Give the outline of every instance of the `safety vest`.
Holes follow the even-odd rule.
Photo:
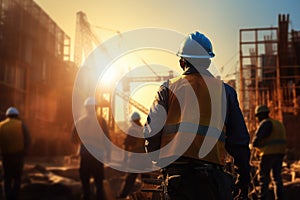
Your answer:
[[[24,149],[24,137],[22,127],[22,122],[18,119],[10,118],[8,118],[1,122],[0,123],[0,148],[2,153],[15,153],[22,152]]]
[[[75,122],[76,126],[74,127],[72,135],[72,139],[76,144],[81,143],[80,148],[80,154],[83,155],[90,154],[88,150],[94,150],[96,149],[102,152],[105,152],[110,151],[106,145],[105,144],[104,139],[104,135],[98,132],[102,130],[105,135],[109,138],[109,132],[105,119],[101,117],[94,118],[94,116],[92,115],[86,115],[88,114],[84,115]],[[78,132],[78,131],[80,131],[80,136]],[[99,127],[100,124],[100,129]]]
[[[145,138],[135,137],[131,135],[127,135],[126,140],[125,138],[125,142],[126,150],[127,150],[131,152],[138,153],[144,153],[145,151],[144,145],[145,143]],[[137,136],[139,135],[141,136],[143,132],[143,127],[139,126],[134,124],[135,125],[130,126],[127,132]]]
[[[272,122],[272,131],[269,137],[262,139],[261,143],[259,148],[261,152],[261,155],[280,154],[285,154],[286,146],[286,135],[284,125],[280,121],[272,119],[269,118],[262,121],[261,123],[265,122],[265,120],[268,120]]]
[[[222,116],[223,116],[222,107],[225,102],[221,100],[224,98],[223,83],[213,77],[202,76],[196,72],[195,74],[185,75],[169,80],[169,86],[168,111],[166,120],[161,138],[160,158],[165,158],[174,156],[182,156],[205,161],[222,165],[224,165],[226,153],[225,146],[225,136],[226,130]],[[199,151],[204,143],[206,137],[212,141],[213,145],[209,152],[203,157],[199,158]],[[180,155],[181,148],[185,148],[186,142],[187,140],[190,144],[184,152]],[[208,134],[207,130],[212,130],[212,133],[220,133],[220,135],[216,134]],[[189,141],[192,136],[193,140]]]

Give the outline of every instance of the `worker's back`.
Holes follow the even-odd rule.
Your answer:
[[[224,120],[224,116],[222,105],[226,105],[223,93],[223,83],[211,76],[204,76],[198,73],[193,73],[191,74],[183,75],[170,80],[169,85],[168,113],[162,136],[161,148],[170,143],[170,151],[162,152],[160,156],[161,158],[173,156],[172,154],[180,155],[181,150],[186,140],[180,140],[178,137],[176,143],[172,141],[178,132],[180,132],[180,137],[191,138],[189,148],[181,156],[199,159],[199,152],[203,145],[203,148],[209,148],[207,154],[200,160],[203,160],[221,165],[223,165],[225,160],[224,133],[225,135]],[[204,144],[205,137],[212,138],[214,141],[212,145]],[[211,85],[209,89],[207,85]],[[182,146],[178,144],[182,142]],[[219,112],[215,112],[216,109]],[[181,136],[185,134],[187,136]]]
[[[24,136],[22,130],[22,121],[16,118],[8,118],[1,122],[0,123],[0,146],[2,153],[15,153],[22,152],[24,149]]]

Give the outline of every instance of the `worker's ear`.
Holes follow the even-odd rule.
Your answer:
[[[185,59],[183,58],[182,57],[179,61],[181,68],[184,69],[185,68],[187,63]]]

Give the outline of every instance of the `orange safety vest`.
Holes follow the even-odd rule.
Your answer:
[[[2,153],[15,153],[22,152],[24,149],[24,137],[22,127],[22,121],[18,119],[8,118],[1,122],[0,123],[0,148]]]
[[[225,143],[225,136],[226,130],[222,116],[225,113],[221,111],[224,103],[224,92],[223,83],[213,77],[201,76],[201,74],[195,73],[196,74],[183,75],[173,79],[169,80],[169,93],[167,118],[163,130],[161,138],[161,145],[160,158],[166,158],[176,155],[177,149],[184,144],[185,136],[190,137],[192,133],[194,138],[189,146],[182,156],[205,161],[221,165],[224,165],[226,156]],[[214,145],[207,155],[201,158],[199,156],[199,151],[203,144],[206,137],[209,137],[215,141]],[[214,129],[221,133],[220,137],[207,136],[207,131],[209,127]],[[161,151],[164,146],[169,144],[168,151]],[[191,88],[194,94],[192,95],[187,90],[187,88]],[[211,110],[213,105],[215,111]],[[190,105],[195,103],[199,105]],[[191,99],[196,98],[195,101]],[[182,137],[175,137],[178,135]],[[182,141],[176,141],[176,139],[180,140]]]
[[[261,154],[261,155],[280,154],[285,154],[286,146],[286,135],[284,125],[280,121],[272,119],[269,118],[262,121],[261,123],[265,122],[265,120],[268,120],[272,122],[272,131],[269,137],[265,138],[261,140],[259,150],[260,148]]]

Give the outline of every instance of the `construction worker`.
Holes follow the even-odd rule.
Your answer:
[[[14,107],[9,107],[6,112],[6,119],[0,123],[0,147],[2,155],[2,161],[4,173],[4,191],[6,199],[18,199],[21,183],[21,179],[23,171],[24,162],[24,158],[28,150],[30,143],[30,135],[25,125],[19,117],[19,111]]]
[[[74,126],[72,133],[73,140],[75,144],[79,144],[80,146],[79,155],[80,153],[80,162],[79,173],[82,185],[83,195],[83,199],[86,200],[92,199],[92,196],[90,184],[90,179],[93,177],[96,188],[96,199],[101,200],[105,199],[103,187],[104,171],[104,164],[97,159],[91,154],[90,150],[101,151],[98,149],[105,146],[104,141],[98,140],[101,133],[98,133],[97,130],[98,122],[101,127],[104,133],[106,134],[109,132],[108,127],[104,118],[97,116],[98,120],[97,124],[93,123],[94,114],[97,107],[96,99],[93,97],[89,97],[84,101],[84,105],[86,113],[79,120],[75,122],[76,126]],[[103,154],[106,149],[104,149],[99,153]],[[84,132],[79,135],[78,132],[79,130]]]
[[[253,142],[253,146],[258,148],[260,152],[261,159],[260,164],[260,177],[259,175],[260,188],[259,199],[268,199],[268,195],[270,178],[270,173],[272,169],[273,178],[276,184],[276,189],[275,191],[276,199],[281,200],[283,199],[283,185],[281,176],[283,159],[285,154],[286,148],[286,136],[284,124],[279,121],[269,117],[269,113],[270,111],[266,105],[258,105],[255,110],[255,115],[260,123],[255,135]]]
[[[248,186],[250,179],[250,169],[249,160],[250,156],[249,143],[249,135],[240,109],[235,90],[233,88],[217,79],[207,70],[210,65],[211,59],[214,55],[211,42],[205,35],[199,32],[195,32],[187,36],[181,45],[177,54],[180,58],[179,63],[184,72],[181,76],[166,81],[159,89],[149,113],[145,127],[144,132],[146,140],[146,148],[153,161],[159,166],[163,166],[171,160],[171,164],[167,165],[165,169],[168,177],[173,177],[168,182],[168,192],[171,199],[187,199],[191,200],[202,199],[232,199],[233,182],[232,177],[223,171],[223,167],[225,164],[226,150],[234,159],[234,163],[238,170],[239,176],[236,185],[239,191],[236,199],[248,199]],[[206,155],[200,157],[199,155],[202,151],[202,145],[205,146],[210,139],[215,142],[211,150],[208,151]],[[208,130],[217,130],[221,135],[215,138]],[[227,105],[227,112],[221,107]],[[225,124],[217,124],[223,120]],[[211,126],[210,123],[215,124],[215,128]],[[187,141],[192,137],[190,144]],[[219,117],[224,115],[224,120]],[[213,115],[218,117],[214,119]]]
[[[144,146],[144,140],[141,136],[143,135],[143,127],[140,121],[141,117],[139,113],[134,111],[131,115],[131,121],[130,119],[131,125],[127,131],[127,136],[124,143],[125,147],[126,150],[130,152],[137,153],[145,153]],[[126,177],[125,184],[123,189],[120,194],[119,198],[126,198],[126,197],[131,191],[134,185],[136,179],[138,175],[138,173],[128,173]],[[129,167],[133,167],[132,166],[135,162],[134,158],[135,159],[134,155],[131,155],[128,159],[127,163],[129,163]]]
[[[125,140],[124,142],[125,150],[129,151],[127,152],[141,153],[145,152],[144,147],[144,139],[142,138],[143,134],[143,126],[141,122],[140,123],[141,118],[140,114],[138,112],[134,112],[131,114],[130,121],[131,124],[127,131],[127,135]],[[131,158],[126,158],[129,159]]]

